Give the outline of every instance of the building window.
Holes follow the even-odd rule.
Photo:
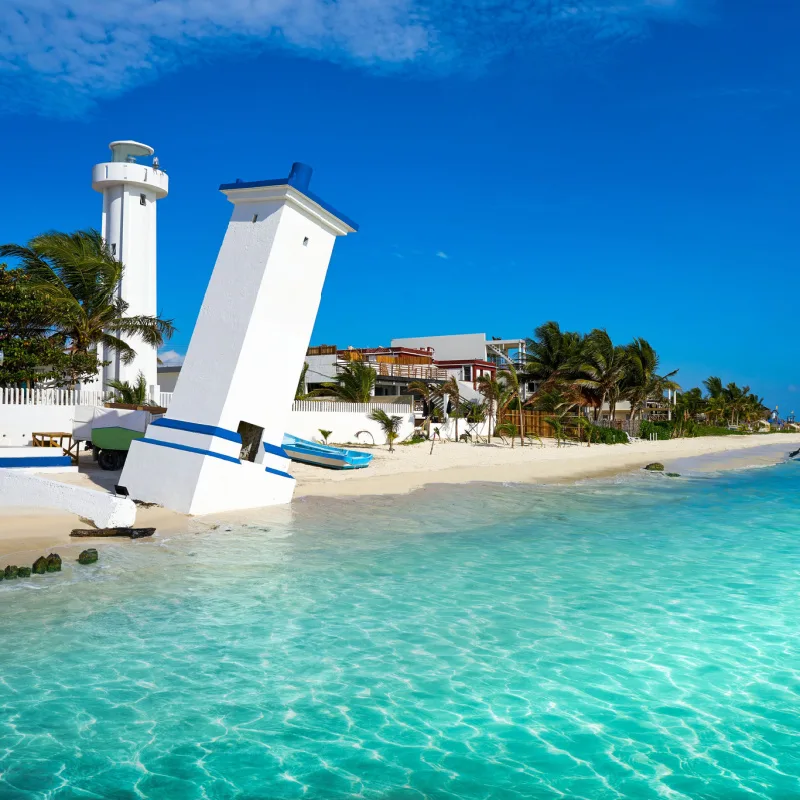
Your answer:
[[[145,206],[146,206],[146,195],[144,194],[140,194],[140,205]]]
[[[309,237],[304,237],[303,244],[303,246],[307,246],[309,242]]]
[[[468,381],[472,379],[471,366],[467,365],[466,364],[463,368],[464,376],[464,381]]]
[[[111,252],[112,256],[116,256],[117,252],[117,244],[115,243],[111,243]]]

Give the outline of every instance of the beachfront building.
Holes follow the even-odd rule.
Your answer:
[[[500,368],[510,364],[519,369],[524,365],[526,358],[526,342],[524,338],[505,339],[497,337],[488,338],[484,333],[444,335],[421,337],[397,338],[391,340],[391,347],[403,347],[432,350],[437,361],[463,362],[480,361],[491,363]]]
[[[121,140],[110,143],[111,160],[94,165],[92,176],[92,188],[103,195],[101,231],[114,256],[124,264],[125,268],[119,289],[119,297],[128,304],[127,316],[157,316],[156,227],[156,203],[167,195],[169,186],[168,175],[161,169],[152,147],[135,141]],[[126,381],[135,385],[140,373],[144,374],[151,398],[158,398],[157,350],[137,338],[126,340],[136,352],[135,358],[126,365],[117,352],[100,353],[101,359],[108,362],[95,382],[95,388],[105,388],[109,380]]]
[[[485,333],[442,335],[423,337],[397,338],[391,340],[392,347],[426,348],[433,351],[436,363],[461,382],[471,385],[473,391],[477,393],[478,381],[482,375],[496,376],[497,371],[511,366],[520,371],[524,371],[527,355],[525,338],[504,339],[499,337],[487,337]],[[529,381],[524,387],[527,396],[535,391],[535,384]]]
[[[408,386],[412,381],[443,382],[448,379],[448,373],[434,362],[433,352],[426,348],[383,347],[363,348],[349,347],[341,350],[334,345],[321,345],[308,348],[306,361],[309,366],[306,375],[306,392],[324,388],[324,384],[334,382],[343,369],[353,362],[364,362],[376,371],[374,395],[378,397],[397,397],[409,394]]]

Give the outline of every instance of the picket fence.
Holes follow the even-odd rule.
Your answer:
[[[333,412],[346,413],[367,414],[376,409],[382,409],[388,414],[397,414],[404,415],[412,413],[413,409],[412,404],[394,403],[353,403],[330,401],[301,400],[293,403],[292,411],[297,412]]]
[[[75,406],[79,405],[102,406],[113,398],[113,392],[90,391],[59,389],[34,389],[0,388],[0,405],[31,406]],[[341,413],[367,414],[376,409],[382,409],[388,414],[406,415],[412,413],[413,407],[408,403],[353,403],[318,400],[294,401],[292,409],[294,412]],[[168,409],[174,394],[170,392],[160,392],[157,404]]]
[[[102,406],[111,396],[110,392],[57,389],[34,389],[0,388],[0,405],[32,405],[55,406],[93,405]]]

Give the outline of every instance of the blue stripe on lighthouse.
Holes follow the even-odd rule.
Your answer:
[[[264,442],[263,447],[266,453],[278,456],[284,458],[289,459],[288,455],[281,447]]]
[[[241,464],[241,461],[237,458],[223,454],[184,445],[152,439],[145,437],[135,441],[179,450],[217,458],[237,464]]]
[[[151,423],[154,426],[163,427],[204,435],[213,436],[240,444],[242,443],[241,435],[237,432],[222,428],[213,426],[162,417],[155,420]]]

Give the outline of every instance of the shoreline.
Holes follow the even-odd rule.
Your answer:
[[[663,462],[668,470],[689,461],[694,462],[682,468],[702,469],[701,459],[717,456],[711,469],[727,470],[753,466],[774,465],[784,460],[792,450],[800,446],[800,434],[785,434],[777,441],[772,437],[708,437],[651,442],[645,441],[622,445],[569,446],[558,448],[549,440],[542,449],[537,444],[523,448],[447,443],[443,448],[449,448],[446,459],[426,461],[425,454],[414,453],[415,458],[405,458],[399,447],[398,453],[378,452],[370,468],[373,473],[323,471],[303,464],[293,464],[291,472],[299,479],[295,497],[350,497],[364,495],[387,495],[406,494],[432,484],[449,485],[476,482],[541,484],[568,483],[607,477],[640,469],[652,462]],[[466,451],[473,453],[482,463],[463,464],[456,461]],[[764,449],[775,450],[767,454],[752,453]]]
[[[407,494],[432,485],[459,485],[469,483],[536,484],[570,483],[610,477],[639,469],[652,462],[663,462],[668,471],[717,471],[773,465],[782,462],[792,450],[800,447],[800,434],[777,434],[769,436],[698,438],[628,444],[556,447],[554,442],[546,441],[542,448],[537,445],[518,447],[447,442],[435,444],[432,456],[429,445],[398,446],[395,453],[375,448],[373,462],[367,472],[326,470],[292,462],[291,471],[297,480],[295,500],[319,497],[338,498]],[[0,509],[0,569],[15,560],[23,565],[48,552],[57,552],[65,559],[75,559],[82,548],[129,544],[128,539],[73,539],[68,535],[73,528],[87,526],[76,515],[49,509],[16,507]],[[159,536],[186,533],[192,523],[205,526],[245,523],[275,512],[275,508],[245,510],[192,518],[160,507],[139,507],[136,526],[157,528],[155,539],[135,542],[157,541]],[[60,476],[63,481],[106,491],[118,480],[118,473],[103,473],[91,467],[80,473]]]

